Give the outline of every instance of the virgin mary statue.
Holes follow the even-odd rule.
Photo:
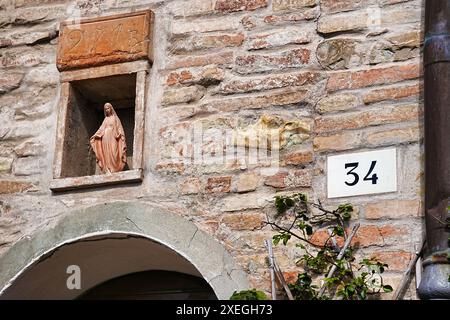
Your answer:
[[[105,117],[100,127],[94,135],[90,139],[90,144],[96,156],[97,163],[103,173],[112,173],[122,171],[126,163],[126,144],[124,131],[121,122],[111,104],[109,103],[105,103],[104,108],[104,113]]]

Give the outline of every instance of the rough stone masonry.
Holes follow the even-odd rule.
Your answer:
[[[302,192],[330,207],[350,201],[357,208],[354,218],[362,224],[357,236],[361,256],[374,255],[390,265],[385,281],[396,288],[421,239],[424,226],[422,217],[423,185],[422,73],[421,58],[424,1],[420,0],[149,0],[76,0],[0,0],[0,255],[21,238],[54,224],[73,210],[110,201],[125,200],[146,203],[165,208],[193,222],[223,245],[247,273],[250,284],[270,292],[269,274],[263,240],[272,236],[270,227],[261,227],[266,214],[274,214],[273,195]],[[54,193],[50,192],[60,82],[56,62],[59,23],[69,18],[105,16],[149,9],[155,13],[153,65],[149,77],[144,139],[144,180],[142,184],[88,189],[76,192]],[[179,142],[196,126],[217,131],[232,129],[247,132],[263,125],[282,131],[284,142],[279,146],[280,170],[274,174],[265,163],[198,163],[186,161],[173,162],[173,153],[188,159],[194,146]],[[335,154],[391,147],[398,148],[398,193],[326,200],[326,156]],[[274,248],[277,261],[289,280],[293,280],[299,269],[294,262],[301,253],[292,246]],[[208,152],[222,147],[212,135],[203,137],[201,150]],[[415,298],[409,292],[404,298]]]

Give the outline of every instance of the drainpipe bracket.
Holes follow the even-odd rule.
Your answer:
[[[429,35],[425,37],[424,46],[424,62],[425,66],[435,63],[444,62],[450,62],[450,34],[443,34],[441,35]]]
[[[434,253],[425,259],[422,264],[423,268],[423,272],[421,276],[421,281],[418,290],[419,297],[426,300],[443,299],[450,299],[450,284],[449,280],[450,272],[450,261],[448,257],[450,257],[450,249]]]

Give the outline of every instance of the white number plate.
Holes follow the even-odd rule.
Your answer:
[[[370,194],[393,192],[397,191],[397,164],[396,149],[386,149],[382,150],[332,156],[327,157],[327,176],[328,198],[332,198]]]

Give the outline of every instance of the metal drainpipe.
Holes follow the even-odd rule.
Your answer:
[[[426,245],[423,263],[423,270],[422,279],[418,289],[419,296],[423,299],[450,299],[450,284],[449,280],[450,268],[450,263],[448,259],[449,249],[449,233],[445,226],[447,217],[450,193],[450,0],[426,0],[425,7],[424,77],[425,103],[425,211],[426,233]]]

